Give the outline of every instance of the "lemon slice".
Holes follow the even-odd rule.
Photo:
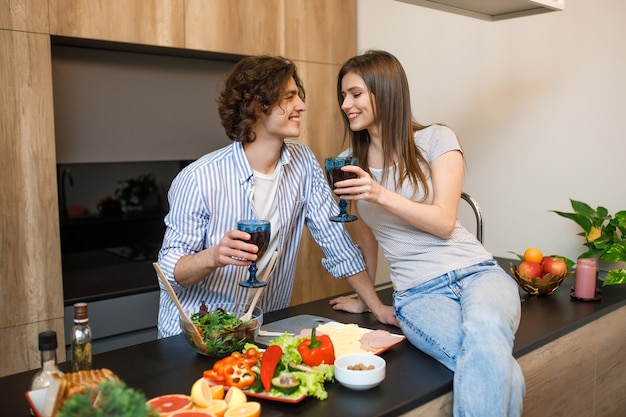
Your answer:
[[[213,398],[211,388],[208,382],[203,378],[199,378],[192,386],[190,396],[191,401],[198,407],[203,408],[210,406],[213,401]]]
[[[227,403],[229,408],[243,404],[247,403],[247,398],[244,392],[240,388],[234,387],[230,387],[227,392],[225,396],[225,400]]]
[[[210,388],[212,395],[213,400],[223,400],[225,395],[225,389],[223,385],[210,385]]]
[[[259,417],[261,414],[261,404],[255,401],[251,401],[246,403],[235,406],[229,407],[223,417]]]

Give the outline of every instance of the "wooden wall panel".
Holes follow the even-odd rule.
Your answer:
[[[337,73],[339,69],[338,65],[314,63],[300,61],[296,61],[299,73],[303,81],[306,94],[306,110],[303,114],[302,123],[302,135],[298,140],[308,145],[312,149],[321,165],[326,157],[336,155],[343,149],[342,143],[343,127],[336,98],[335,87]],[[335,294],[351,291],[349,284],[344,280],[338,280],[328,273],[321,263],[323,253],[314,241],[309,233],[305,231],[298,259],[292,305],[322,298]]]
[[[49,0],[50,18],[50,33],[54,35],[121,42],[171,47],[184,47],[184,0],[149,0],[137,1],[117,0],[95,1],[69,0]]]
[[[337,64],[341,65],[349,58],[356,54],[356,0],[290,0],[285,2],[285,55],[293,59]]]
[[[622,415],[626,409],[626,310],[625,306],[602,319],[594,337],[597,343],[595,393],[595,416],[613,416]]]
[[[0,29],[8,29],[22,31],[44,33],[48,33],[49,29],[48,12],[48,0],[6,0],[0,2]]]
[[[524,401],[524,416],[559,415],[571,417],[587,417],[593,415],[595,359],[595,330],[593,325],[583,327],[571,333],[520,358],[519,362],[525,375],[527,391]]]
[[[57,358],[59,362],[65,361],[66,359],[64,336],[64,328],[63,317],[55,319],[49,320],[36,321],[32,323],[6,328],[0,328],[0,340],[2,340],[0,351],[2,358],[10,358],[10,360],[2,360],[0,367],[0,377],[31,369],[35,369],[40,367],[40,353],[38,349],[38,334],[43,331],[52,330],[57,331],[57,340],[58,344],[57,353]]]
[[[265,0],[261,2],[256,0],[185,0],[185,48],[246,55],[257,55],[264,54],[283,55],[283,34],[282,17],[284,0]]]
[[[4,57],[0,62],[0,106],[3,110],[0,114],[0,175],[2,179],[0,187],[0,211],[2,215],[0,225],[0,277],[2,284],[0,295],[0,329],[4,332],[23,332],[17,329],[7,329],[27,324],[63,318],[63,299],[56,177],[51,66],[49,36],[22,32],[0,31],[0,49]],[[0,358],[12,358],[5,350],[10,348],[6,338],[2,338]],[[21,346],[37,346],[36,339],[29,344]],[[62,326],[59,335],[60,341],[64,337]],[[0,369],[0,374],[6,374],[6,369]]]

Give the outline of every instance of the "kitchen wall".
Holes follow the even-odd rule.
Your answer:
[[[569,198],[588,202],[591,206],[603,205],[611,212],[626,209],[626,193],[623,181],[623,168],[626,151],[622,122],[626,115],[626,26],[622,23],[626,12],[626,3],[621,0],[568,0],[564,11],[493,22],[485,21],[390,0],[357,0],[358,50],[385,49],[396,55],[406,67],[412,92],[412,105],[416,118],[423,124],[443,121],[456,131],[464,147],[467,165],[464,189],[478,199],[483,211],[485,247],[497,256],[512,257],[511,250],[521,254],[527,246],[535,246],[550,254],[558,254],[575,259],[584,249],[579,227],[549,210],[571,211]]]

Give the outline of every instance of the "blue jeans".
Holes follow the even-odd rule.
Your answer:
[[[409,290],[394,293],[394,308],[403,333],[412,344],[433,357],[454,372],[453,393],[453,416],[500,417],[521,415],[525,388],[524,378],[520,366],[512,355],[514,336],[519,324],[521,308],[517,284],[495,261],[487,261],[470,267],[452,271]]]

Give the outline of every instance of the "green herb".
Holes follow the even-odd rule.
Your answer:
[[[110,380],[100,383],[97,388],[85,390],[85,393],[75,395],[65,401],[57,416],[58,417],[158,417],[159,413],[154,410],[146,403],[147,399],[143,393],[127,386],[123,381],[118,381]]]

